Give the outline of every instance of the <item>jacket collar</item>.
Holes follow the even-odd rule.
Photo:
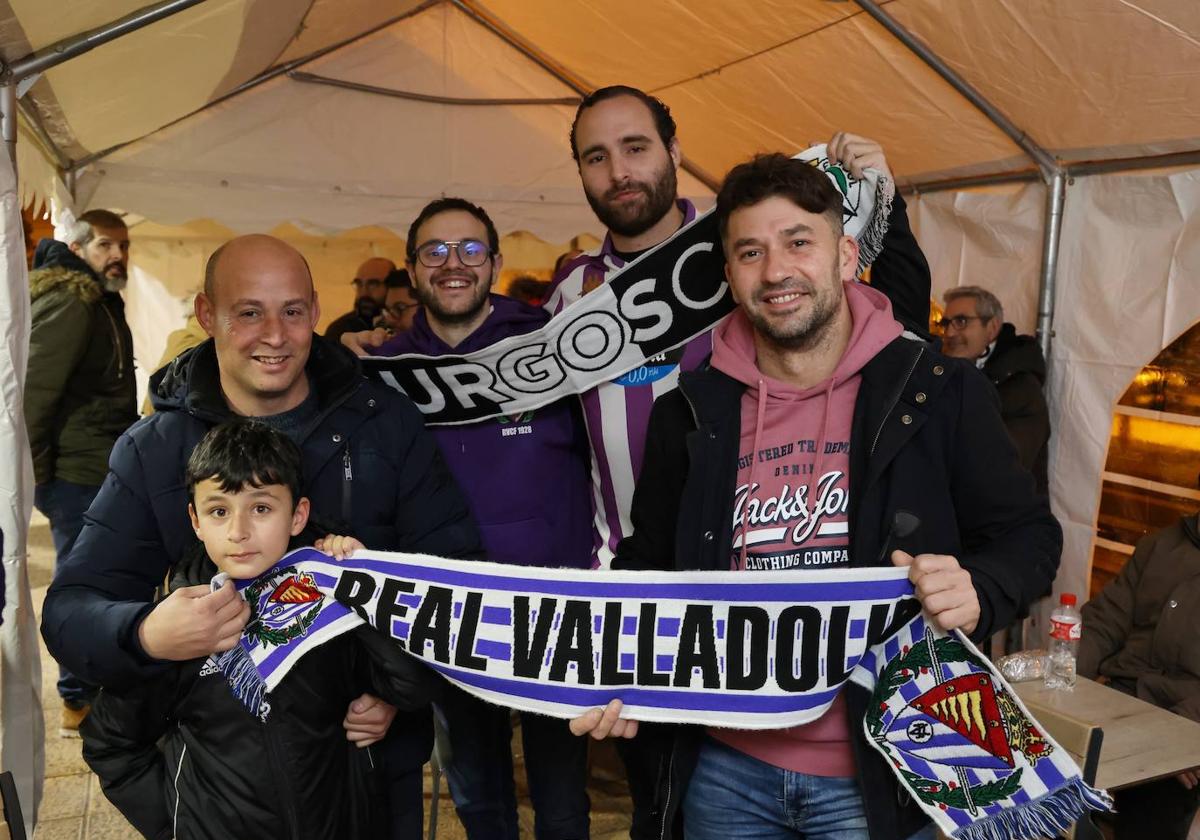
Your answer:
[[[213,424],[234,418],[222,394],[214,342],[211,338],[196,347],[184,352],[150,378],[150,390],[155,411],[183,410]],[[360,388],[364,381],[359,361],[350,351],[314,334],[306,371],[317,394],[319,414],[322,419],[331,411],[344,403]]]

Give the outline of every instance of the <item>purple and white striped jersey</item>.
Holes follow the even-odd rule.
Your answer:
[[[594,505],[592,567],[609,568],[617,543],[632,530],[629,516],[635,484],[642,465],[648,421],[653,401],[659,396],[675,388],[681,371],[697,368],[712,351],[711,333],[705,332],[685,345],[651,359],[644,365],[614,380],[583,393],[581,399],[591,451],[591,476]],[[611,236],[606,236],[600,248],[580,255],[562,268],[544,306],[553,315],[561,311],[625,265],[625,261],[613,249]],[[691,202],[681,198],[678,202],[686,225],[696,217],[696,210]]]

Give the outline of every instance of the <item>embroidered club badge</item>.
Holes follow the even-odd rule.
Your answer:
[[[865,724],[871,743],[892,762],[901,780],[947,834],[954,837],[990,837],[989,831],[1001,831],[997,836],[1033,836],[1040,823],[1067,804],[1064,800],[1079,796],[1088,799],[1097,794],[1071,780],[1070,759],[1043,733],[981,655],[957,635],[937,636],[925,625],[922,634],[894,651],[880,670]]]
[[[298,571],[293,565],[257,580],[245,590],[244,596],[251,608],[251,615],[244,634],[264,646],[284,646],[294,639],[304,636],[319,614],[324,597],[311,573]]]

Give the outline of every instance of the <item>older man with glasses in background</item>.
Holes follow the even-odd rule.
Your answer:
[[[1015,327],[1004,321],[1003,307],[994,294],[978,286],[963,286],[946,291],[944,315],[939,322],[943,332],[943,352],[949,356],[972,360],[994,385],[1000,398],[1002,419],[1018,450],[1022,465],[1033,473],[1040,493],[1048,494],[1047,464],[1050,429],[1048,409],[1043,390],[1046,374],[1045,361],[1036,337],[1017,334]]]
[[[362,263],[358,268],[352,281],[355,292],[354,310],[339,317],[330,324],[324,335],[336,343],[339,342],[343,333],[370,330],[383,311],[387,300],[387,289],[386,280],[390,273],[396,270],[396,266],[391,260],[381,257],[372,257]]]

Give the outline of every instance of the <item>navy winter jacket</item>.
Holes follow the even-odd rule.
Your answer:
[[[188,518],[184,465],[196,443],[213,426],[232,417],[222,397],[214,345],[210,340],[182,354],[150,380],[155,413],[133,425],[114,445],[108,476],[85,518],[84,528],[46,596],[41,630],[51,652],[72,674],[111,689],[121,689],[162,672],[169,664],[150,659],[138,644],[137,627],[152,608],[154,592],[194,537]],[[480,556],[480,537],[463,498],[414,405],[399,392],[364,380],[356,357],[315,335],[306,371],[318,396],[319,416],[302,438],[304,493],[310,498],[314,518],[339,523],[370,548],[457,557]]]

